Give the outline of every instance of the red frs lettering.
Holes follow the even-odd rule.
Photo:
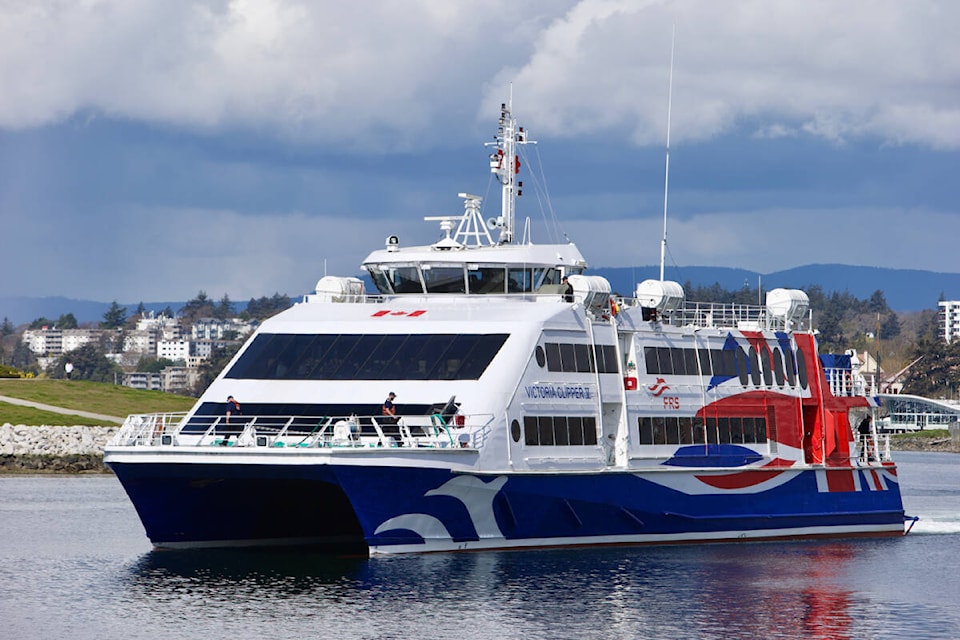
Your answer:
[[[677,396],[663,396],[663,405],[665,409],[678,410],[680,409],[680,398]]]

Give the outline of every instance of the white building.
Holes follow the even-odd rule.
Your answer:
[[[154,330],[139,330],[129,331],[125,334],[123,349],[124,352],[130,352],[154,355],[157,350],[157,332]]]
[[[22,340],[33,353],[40,355],[60,355],[74,350],[88,343],[98,341],[104,332],[97,329],[74,329],[62,330],[45,327],[40,329],[29,329],[23,332]]]
[[[162,390],[162,377],[160,373],[140,372],[123,373],[123,385],[134,389],[153,390]]]
[[[248,335],[254,330],[258,323],[255,321],[244,321],[237,318],[232,318],[224,320],[212,318],[202,318],[193,324],[191,328],[191,335],[194,340],[224,340],[226,335],[231,333],[238,338]]]
[[[938,302],[940,318],[940,335],[948,344],[954,338],[960,336],[960,301],[952,300],[954,301],[942,301]]]
[[[186,361],[189,356],[193,355],[193,342],[186,340],[157,340],[156,354],[157,358],[163,358],[171,360],[179,360]]]

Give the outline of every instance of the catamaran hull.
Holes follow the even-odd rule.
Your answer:
[[[158,547],[310,545],[341,553],[396,553],[586,545],[662,543],[829,536],[902,535],[904,515],[895,468],[713,469],[667,469],[570,473],[525,473],[481,474],[430,468],[325,464],[279,464],[135,463],[109,462],[136,508],[152,543]]]

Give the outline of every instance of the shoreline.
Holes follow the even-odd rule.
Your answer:
[[[0,475],[39,474],[112,474],[111,470],[103,464],[103,447],[119,428],[112,426],[30,426],[5,424],[0,425]],[[902,451],[960,453],[960,443],[955,442],[949,437],[934,437],[915,435],[891,439],[891,451]]]

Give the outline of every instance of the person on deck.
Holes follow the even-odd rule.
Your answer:
[[[399,419],[396,413],[396,408],[393,401],[396,397],[395,392],[390,392],[387,398],[383,404],[381,412],[383,416],[387,417],[387,421],[391,421],[394,425],[397,423]]]
[[[239,402],[230,394],[227,399],[224,424],[230,424],[231,416],[238,416],[242,414]],[[230,436],[228,432],[221,441],[221,445],[227,446]]]
[[[875,458],[874,451],[874,444],[872,439],[870,438],[872,430],[872,416],[868,414],[858,425],[858,433],[862,443],[861,458],[865,458],[869,462],[873,462]]]
[[[574,289],[571,283],[569,283],[568,279],[565,275],[561,281],[563,289],[564,301],[567,302],[574,302]]]

